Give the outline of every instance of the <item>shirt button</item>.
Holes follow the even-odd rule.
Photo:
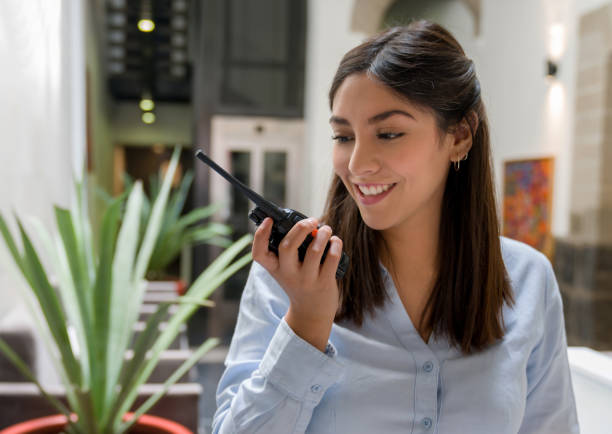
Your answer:
[[[321,390],[321,386],[319,384],[315,384],[311,386],[311,392],[316,393],[317,393]]]
[[[434,366],[432,362],[430,361],[428,361],[423,364],[423,370],[426,372],[430,372],[433,370]]]
[[[430,429],[433,423],[431,418],[427,417],[422,420],[422,423],[425,429]]]

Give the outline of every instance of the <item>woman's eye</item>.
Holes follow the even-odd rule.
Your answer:
[[[354,138],[350,136],[334,135],[333,137],[332,135],[332,140],[339,143],[345,143],[350,141]]]
[[[376,136],[380,139],[386,140],[390,140],[398,138],[404,135],[404,133],[380,133]]]

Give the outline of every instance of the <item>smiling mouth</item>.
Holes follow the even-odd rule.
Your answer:
[[[367,197],[379,196],[393,188],[397,183],[392,183],[390,184],[354,184],[357,190],[362,196]]]

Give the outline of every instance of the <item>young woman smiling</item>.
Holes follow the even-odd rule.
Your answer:
[[[577,433],[578,427],[569,370],[561,300],[552,268],[545,256],[523,244],[499,236],[487,119],[475,67],[454,38],[439,25],[423,21],[383,32],[347,53],[340,63],[330,91],[334,175],[323,218],[300,221],[285,237],[276,256],[267,250],[272,220],[268,219],[257,229],[253,245],[254,263],[243,294],[238,321],[217,393],[218,408],[213,425],[214,433],[407,433]],[[338,281],[334,277],[342,249],[352,258],[346,277]],[[298,259],[297,247],[322,222],[302,264]],[[326,242],[332,243],[324,263],[320,262]]]

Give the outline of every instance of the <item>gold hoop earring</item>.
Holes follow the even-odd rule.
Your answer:
[[[465,157],[464,155],[463,161],[467,160],[468,158],[469,151],[467,153],[466,151]]]

